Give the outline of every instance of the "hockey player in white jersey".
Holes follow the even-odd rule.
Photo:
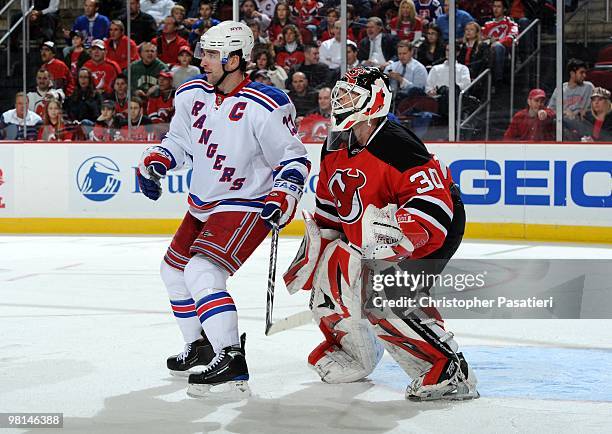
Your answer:
[[[237,309],[225,283],[263,241],[272,225],[284,226],[292,219],[303,190],[310,166],[305,148],[297,136],[294,106],[281,90],[248,80],[245,72],[253,46],[253,34],[246,24],[226,20],[203,34],[195,53],[205,73],[186,82],[176,89],[175,112],[168,132],[159,145],[148,148],[143,155],[138,174],[141,189],[147,197],[157,201],[161,193],[160,180],[168,171],[181,169],[191,162],[193,169],[188,198],[189,208],[167,251],[161,266],[161,276],[167,288],[171,306],[186,343],[184,352],[167,360],[168,368],[176,375],[198,369],[202,372],[189,375],[188,395],[200,397],[218,392],[249,394],[247,381],[249,377],[244,350],[244,335],[239,338]]]

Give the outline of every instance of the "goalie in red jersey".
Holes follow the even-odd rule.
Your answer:
[[[370,374],[382,357],[384,348],[414,380],[405,392],[410,400],[467,399],[477,398],[476,379],[436,309],[415,307],[401,315],[377,315],[375,310],[367,310],[363,284],[368,264],[397,264],[401,269],[411,268],[411,264],[430,264],[412,272],[440,273],[461,242],[465,225],[465,215],[458,188],[453,182],[449,171],[409,129],[387,119],[391,100],[388,77],[377,69],[358,67],[349,71],[337,83],[332,92],[332,131],[322,150],[320,172],[316,192],[316,209],[313,218],[305,212],[306,234],[297,256],[283,277],[291,294],[300,289],[312,290],[310,307],[325,339],[308,357],[308,363],[326,383],[356,382]]]

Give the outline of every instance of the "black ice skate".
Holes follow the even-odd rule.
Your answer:
[[[189,376],[187,394],[192,397],[200,398],[219,397],[243,398],[250,396],[250,389],[248,385],[249,375],[245,357],[245,333],[241,337],[241,345],[225,347],[220,351],[203,373],[199,374],[193,374]]]
[[[172,376],[186,377],[193,373],[203,372],[211,362],[215,356],[212,346],[204,334],[202,332],[203,339],[185,345],[184,351],[178,355],[172,356],[167,359],[167,366]]]
[[[448,369],[452,371],[448,377],[436,384],[428,385],[423,385],[423,378],[425,374],[415,379],[406,391],[406,398],[413,401],[453,400],[464,400],[477,399],[480,395],[476,389],[477,381],[476,377],[466,361],[462,353],[457,353],[457,360],[452,360],[449,365]]]

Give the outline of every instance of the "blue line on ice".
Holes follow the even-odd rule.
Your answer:
[[[481,396],[495,398],[499,397],[586,401],[605,401],[612,402],[612,351],[597,349],[572,349],[517,346],[465,346],[461,349],[475,371],[479,381],[478,388]],[[410,379],[390,357],[386,356],[371,376],[373,382],[403,391]]]

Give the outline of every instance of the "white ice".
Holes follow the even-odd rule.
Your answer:
[[[166,357],[181,350],[183,345],[157,271],[169,239],[165,237],[86,237],[0,236],[0,412],[64,412],[64,432],[87,433],[214,433],[507,433],[577,433],[612,432],[612,344],[609,320],[447,320],[479,377],[482,397],[477,401],[457,403],[412,403],[402,397],[409,379],[387,354],[368,381],[344,385],[323,385],[305,363],[308,352],[322,340],[314,323],[269,337],[263,336],[269,242],[261,246],[228,285],[238,306],[241,330],[247,332],[247,353],[254,396],[248,400],[218,404],[186,397],[185,381],[170,377],[165,368]],[[466,258],[612,258],[611,247],[545,245],[522,243],[465,242],[456,256]],[[291,296],[278,283],[275,310],[276,318],[306,309],[308,293]],[[287,238],[279,242],[279,271],[284,269],[296,251],[300,240]]]

